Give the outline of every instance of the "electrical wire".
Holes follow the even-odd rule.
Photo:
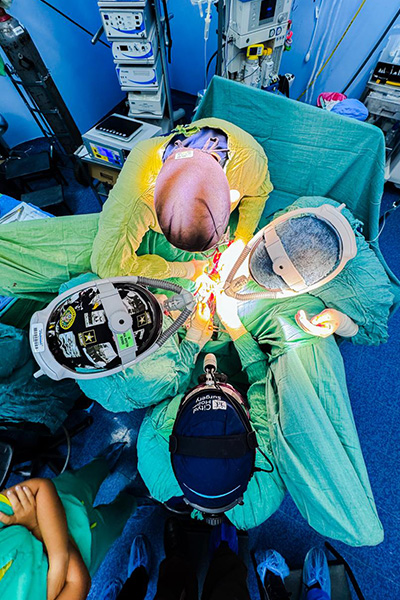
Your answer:
[[[92,38],[93,38],[95,34],[91,32],[74,20],[54,6],[46,0],[38,0],[50,8],[80,29],[86,33]],[[100,39],[98,41],[104,45],[109,48],[111,48],[111,46],[107,43]]]
[[[218,52],[218,48],[211,56],[209,60],[208,61],[206,71],[208,77],[208,73],[212,60],[217,56]],[[229,40],[226,44],[227,45],[233,42],[233,40]],[[215,72],[216,74],[216,71]]]
[[[170,21],[168,11],[167,0],[162,0],[164,14],[165,22],[166,35],[168,43],[167,42],[168,58],[168,63],[171,64],[171,60],[172,44],[173,43],[172,38],[170,23]]]
[[[257,446],[257,451],[263,456],[270,465],[272,469],[268,470],[257,467],[255,470],[259,472],[271,473],[275,470],[272,462],[266,454],[258,447]]]
[[[398,9],[395,15],[390,22],[383,33],[380,37],[375,45],[361,65],[345,87],[342,92],[344,94],[351,85],[362,71],[378,47],[400,15],[400,9]]]
[[[362,0],[362,1],[359,7],[339,40],[332,51],[329,56],[324,63],[317,73],[315,77],[309,84],[305,90],[299,96],[296,100],[299,100],[305,95],[308,90],[315,82],[324,70],[336,52],[338,48],[347,34],[358,15],[366,2],[366,0]]]
[[[365,240],[369,243],[373,243],[377,241],[382,233],[385,226],[387,217],[393,212],[400,206],[400,202],[393,202],[392,207],[385,212],[380,219],[379,224],[380,224],[380,228],[375,238],[371,240]]]
[[[212,61],[216,56],[218,52],[218,48],[212,55],[209,60],[207,64],[206,71],[206,77],[208,77],[208,73],[209,69],[210,66]]]
[[[312,82],[319,67],[325,60],[328,49],[327,39],[332,37],[333,31],[332,19],[334,19],[334,14],[337,3],[338,0],[333,0],[329,7],[329,12],[327,16],[325,25],[322,36],[318,44],[314,64],[309,78],[307,82],[307,86]],[[313,90],[309,89],[306,94],[304,98],[305,102],[310,102],[310,98],[312,94],[308,93]],[[320,63],[320,57],[322,54],[322,59]]]
[[[64,465],[62,469],[59,474],[60,474],[64,473],[68,466],[71,454],[71,439],[67,429],[66,429],[64,425],[61,426],[64,431],[66,437],[67,449],[67,453]]]
[[[239,50],[232,59],[228,61],[225,65],[223,77],[224,75],[224,78],[227,72],[227,68],[239,55],[243,51]]]

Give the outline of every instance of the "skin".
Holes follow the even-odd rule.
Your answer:
[[[12,506],[14,514],[10,516],[0,512],[0,520],[5,526],[21,525],[27,528],[44,546],[48,556],[49,566],[47,581],[47,600],[82,600],[86,598],[90,589],[90,577],[82,558],[73,540],[69,538],[65,513],[60,499],[53,483],[47,479],[36,478],[27,481],[22,485],[18,485],[0,492],[8,497]]]

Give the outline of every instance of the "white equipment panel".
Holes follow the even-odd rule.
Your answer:
[[[145,92],[128,92],[129,114],[135,117],[162,118],[164,113],[165,101],[166,101],[165,88],[162,81],[158,92],[147,93]]]
[[[132,65],[128,64],[122,65],[117,65],[116,70],[122,90],[125,91],[158,91],[158,90],[162,83],[162,70],[160,58],[158,58],[155,65],[143,66],[145,65]]]
[[[156,60],[158,52],[158,46],[155,28],[154,24],[153,26],[148,39],[132,40],[123,40],[112,42],[112,51],[115,63],[120,64],[140,64],[145,65],[150,64],[154,64]]]
[[[121,169],[129,153],[138,142],[161,134],[161,128],[152,124],[137,121],[131,117],[114,114],[117,118],[142,124],[130,141],[125,141],[110,133],[105,133],[98,131],[95,126],[86,133],[82,135],[83,142],[93,160],[101,164],[108,164]]]
[[[153,23],[151,15],[150,7],[147,3],[144,8],[114,8],[100,8],[100,12],[106,37],[110,41],[128,38],[148,38],[150,34]]]
[[[290,15],[292,0],[252,0],[248,2],[243,2],[240,0],[232,0],[231,9],[230,23],[228,31],[228,39],[232,39],[235,45],[240,49],[259,42],[264,42],[270,39],[284,37],[286,33],[287,25]]]

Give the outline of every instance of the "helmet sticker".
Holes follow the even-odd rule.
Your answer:
[[[76,317],[76,313],[75,309],[71,306],[69,306],[63,313],[60,318],[59,324],[62,329],[67,330],[71,328],[74,322]]]
[[[91,313],[85,313],[84,316],[85,325],[86,327],[90,327],[103,324],[106,323],[106,318],[104,310],[96,310]]]
[[[94,329],[91,329],[91,330],[84,332],[78,334],[78,338],[80,343],[80,345],[85,347],[88,345],[97,343],[97,341],[96,334]]]
[[[112,347],[110,343],[102,343],[83,348],[83,352],[91,363],[97,368],[104,368],[117,357],[117,354]]]
[[[193,150],[188,150],[184,151],[176,152],[174,156],[175,160],[180,159],[192,158],[194,154]]]
[[[121,334],[117,334],[118,345],[121,351],[132,347],[135,345],[135,339],[131,330]]]
[[[219,400],[213,400],[212,406],[213,410],[225,410],[227,409],[227,405],[225,401]]]
[[[44,352],[45,348],[44,339],[44,328],[42,323],[37,323],[32,326],[33,351],[36,353]]]
[[[139,327],[143,327],[143,326],[151,323],[152,322],[152,318],[149,312],[145,312],[142,314],[137,316],[137,326]]]
[[[60,343],[61,350],[66,358],[77,358],[81,356],[81,353],[76,343],[75,335],[71,332],[59,334],[58,338]]]

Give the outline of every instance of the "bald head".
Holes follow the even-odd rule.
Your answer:
[[[178,248],[193,252],[206,250],[217,244],[227,228],[230,214],[230,191],[228,181],[222,168],[218,162],[212,155],[197,149],[185,149],[174,152],[166,161],[157,177],[154,196],[155,208],[159,225],[165,236],[171,244]]]

